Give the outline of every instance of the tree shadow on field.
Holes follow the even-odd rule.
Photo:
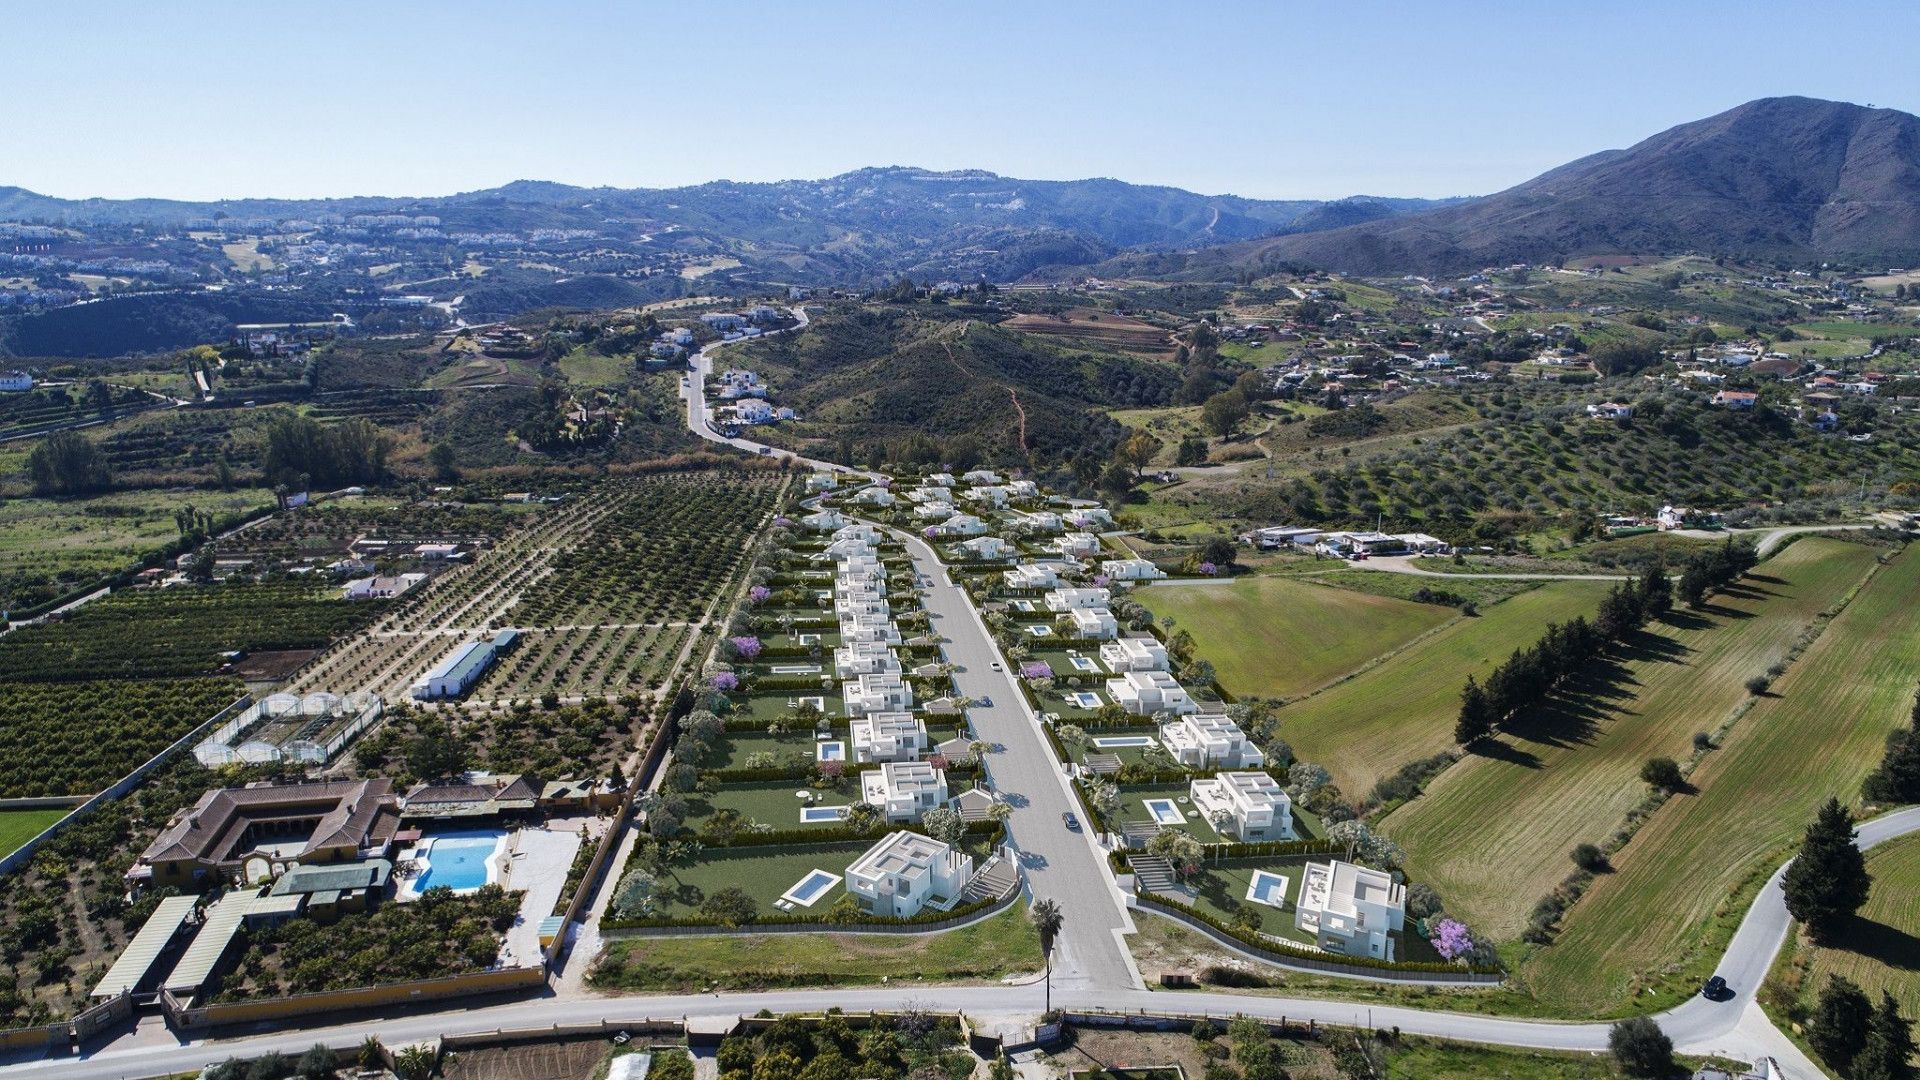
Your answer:
[[[1720,587],[1720,594],[1744,598],[1759,599],[1781,597],[1787,594],[1783,591],[1762,588],[1755,584],[1753,578],[1746,578]],[[1787,584],[1781,580],[1780,585]]]
[[[1676,607],[1657,617],[1657,621],[1662,625],[1678,630],[1705,630],[1715,625],[1713,621],[1696,611],[1680,607]]]
[[[1616,659],[1597,662],[1596,667],[1616,666],[1627,661],[1635,661],[1683,664],[1687,662],[1685,658],[1694,651],[1690,646],[1661,635],[1640,630],[1634,632],[1625,639],[1615,645],[1613,654]],[[1630,675],[1626,681],[1632,682]]]
[[[1912,971],[1920,970],[1920,938],[1901,929],[1855,915],[1849,918],[1835,937],[1834,948],[1875,960],[1897,970]]]
[[[1597,738],[1602,724],[1632,714],[1626,705],[1634,696],[1638,683],[1623,663],[1613,660],[1601,660],[1590,664],[1540,705],[1523,711],[1503,725],[1502,733],[1520,742],[1565,747],[1590,744]],[[1512,747],[1521,753],[1531,756],[1529,752]],[[1539,767],[1537,759],[1528,767]]]

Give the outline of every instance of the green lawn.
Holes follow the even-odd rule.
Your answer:
[[[781,914],[773,903],[815,868],[840,876],[871,842],[845,842],[831,844],[734,849],[711,849],[703,853],[694,865],[677,867],[670,873],[672,887],[661,917],[697,918],[699,905],[706,896],[732,885],[744,889],[755,901],[760,915]],[[797,908],[795,914],[824,914],[845,894],[844,883],[837,882],[809,907]]]
[[[772,753],[783,763],[812,763],[815,759],[816,739],[812,728],[777,735],[764,731],[729,731],[717,741],[710,752],[700,763],[701,769],[743,769],[748,756],[758,753]],[[845,732],[840,732],[835,737],[846,740]]]
[[[801,820],[800,808],[808,805],[831,806],[851,805],[859,800],[857,779],[849,777],[842,781],[838,789],[815,790],[802,781],[719,785],[711,795],[696,794],[689,797],[685,824],[698,831],[712,814],[721,809],[735,809],[744,819],[778,830],[838,826],[835,822],[806,823]],[[795,793],[803,790],[812,792],[812,802],[800,800]]]
[[[1535,642],[1548,623],[1594,613],[1608,585],[1602,582],[1564,581],[1547,584],[1455,622],[1349,680],[1282,709],[1282,734],[1300,758],[1328,767],[1345,793],[1363,797],[1375,782],[1405,762],[1437,753],[1453,745],[1452,728],[1457,713],[1459,692],[1469,674],[1482,677],[1515,649]]]
[[[70,812],[66,808],[0,811],[0,857],[10,854]]]
[[[1817,805],[1831,795],[1853,801],[1864,777],[1878,762],[1887,732],[1907,721],[1920,659],[1920,558],[1909,550],[1887,564],[1763,700],[1733,727],[1723,749],[1709,754],[1690,779],[1699,793],[1674,799],[1658,810],[1568,917],[1558,942],[1533,956],[1522,972],[1540,998],[1566,1010],[1596,1012],[1618,1008],[1638,990],[1635,1008],[1664,1008],[1692,991],[1720,954],[1750,899],[1751,887],[1789,854]],[[1787,550],[1831,548],[1838,542],[1802,540]]]
[[[906,980],[937,982],[997,980],[1007,975],[1037,971],[1043,965],[1037,938],[1027,920],[1024,902],[983,922],[933,935],[823,934],[739,934],[614,940],[590,977],[594,987],[605,990],[652,991],[746,990],[774,986],[850,985]]]
[[[1434,885],[1454,912],[1480,932],[1504,942],[1518,937],[1534,904],[1573,869],[1567,853],[1579,843],[1605,841],[1646,793],[1637,773],[1650,757],[1688,758],[1693,733],[1713,730],[1749,696],[1742,683],[1784,657],[1807,626],[1862,578],[1874,564],[1875,548],[1834,541],[1802,541],[1769,561],[1739,590],[1719,595],[1703,613],[1686,612],[1641,634],[1624,660],[1595,667],[1574,693],[1519,716],[1499,739],[1436,778],[1424,794],[1386,817],[1383,830],[1409,852],[1409,875]]]
[[[1290,698],[1306,694],[1351,671],[1372,658],[1456,616],[1449,609],[1272,577],[1253,577],[1221,585],[1158,585],[1139,590],[1136,597],[1159,617],[1170,618],[1194,636],[1200,655],[1214,664],[1222,686],[1235,695]]]
[[[579,347],[557,361],[558,366],[569,382],[586,386],[602,387],[622,385],[631,379],[637,369],[631,356],[605,356]]]

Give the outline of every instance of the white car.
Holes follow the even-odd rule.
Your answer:
[[[1003,666],[1001,662],[995,661],[990,664],[991,670],[998,672],[1003,671]]]

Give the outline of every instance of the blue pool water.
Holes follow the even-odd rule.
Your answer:
[[[815,806],[813,807],[803,807],[800,812],[801,822],[806,823],[813,823],[839,821],[844,819],[846,814],[850,808],[846,806]]]
[[[1265,871],[1255,871],[1250,880],[1248,899],[1275,907],[1281,907],[1285,904],[1286,877]]]
[[[427,868],[414,883],[414,891],[422,892],[431,887],[445,885],[457,891],[477,889],[488,883],[490,874],[487,863],[498,846],[498,834],[451,834],[434,838],[426,858]]]
[[[810,905],[835,884],[838,880],[838,876],[825,871],[817,869],[811,872],[785,894],[792,900],[802,905]]]
[[[1176,803],[1170,799],[1150,799],[1143,802],[1144,807],[1157,825],[1177,825],[1184,822],[1184,815]]]
[[[1119,736],[1097,737],[1093,739],[1094,746],[1101,749],[1120,748],[1142,748],[1152,745],[1156,740],[1151,736],[1139,735],[1137,736]]]

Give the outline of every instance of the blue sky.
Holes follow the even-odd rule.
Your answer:
[[[67,197],[439,194],[534,177],[587,185],[643,186],[824,176],[871,164],[972,167],[1037,179],[1098,176],[1263,197],[1482,194],[1562,163],[1764,95],[1803,94],[1920,111],[1920,72],[1909,55],[1920,34],[1920,4],[1871,0],[1842,8],[1802,2],[1433,3],[982,2],[941,5],[833,1],[786,5],[689,0],[674,3],[128,2],[14,5],[4,18],[9,43],[0,66],[0,182]]]

